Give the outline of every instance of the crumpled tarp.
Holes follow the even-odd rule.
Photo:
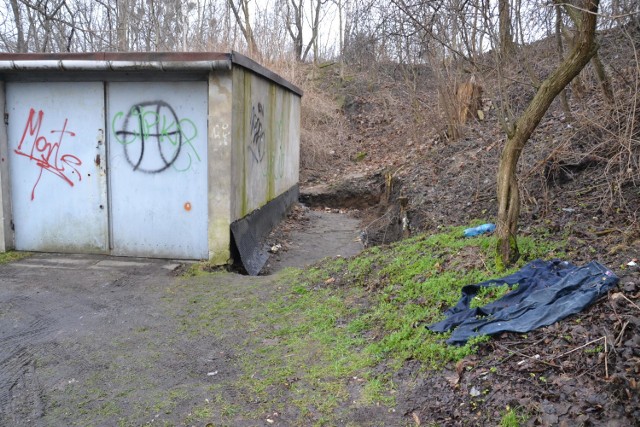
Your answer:
[[[617,284],[619,279],[613,272],[597,262],[593,261],[581,267],[576,266],[566,261],[554,260],[548,261],[536,260],[529,263],[516,273],[500,279],[495,279],[462,287],[462,296],[456,305],[445,312],[447,318],[440,322],[427,326],[431,330],[437,332],[453,331],[451,338],[446,342],[450,344],[462,345],[471,337],[482,335],[492,335],[507,331],[525,333],[540,327],[550,325],[570,315],[581,311],[607,292]],[[469,307],[471,301],[481,288],[506,285],[510,287],[518,285],[517,289],[509,292],[499,299],[483,307],[475,308]]]

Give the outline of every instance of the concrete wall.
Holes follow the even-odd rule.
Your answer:
[[[227,263],[230,258],[230,238],[232,183],[231,169],[232,125],[232,83],[231,72],[210,73],[208,85],[209,104],[208,109],[208,187],[209,223],[208,230],[209,258],[212,263],[219,265]]]
[[[5,83],[0,81],[0,253],[14,248],[13,232],[11,225],[11,206],[10,201],[11,199],[9,173],[8,150],[7,131],[4,118],[6,113],[5,108]]]
[[[286,89],[242,67],[233,67],[233,119],[232,134],[234,143],[231,151],[232,179],[232,187],[231,209],[232,221],[239,219],[256,210],[297,184],[299,171],[300,109],[300,97]]]

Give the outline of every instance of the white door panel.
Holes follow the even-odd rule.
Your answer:
[[[8,83],[6,97],[7,111],[9,115],[8,126],[9,155],[13,217],[15,229],[16,248],[20,250],[73,252],[106,252],[108,248],[107,240],[108,234],[104,133],[104,88],[101,82],[87,83],[66,82],[62,83]]]
[[[132,83],[108,83],[107,96],[109,155],[110,200],[113,253],[119,255],[182,258],[208,258],[207,219],[207,82],[166,82]]]

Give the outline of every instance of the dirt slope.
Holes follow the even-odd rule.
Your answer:
[[[397,376],[404,415],[415,423],[447,425],[485,425],[485,420],[497,418],[509,405],[532,415],[529,425],[635,425],[640,417],[638,391],[640,368],[640,274],[637,266],[627,265],[640,259],[640,120],[637,96],[640,72],[634,53],[640,44],[640,29],[636,26],[601,34],[599,53],[613,84],[615,102],[605,100],[593,69],[589,66],[568,90],[571,107],[570,116],[556,101],[530,140],[519,163],[522,204],[520,234],[543,229],[551,239],[566,241],[566,258],[578,264],[595,259],[614,270],[621,278],[619,289],[586,312],[561,323],[527,335],[508,334],[487,344],[479,355],[443,373],[425,373],[411,360]],[[312,138],[303,140],[303,193],[308,203],[326,207],[334,199],[336,207],[344,206],[344,195],[376,194],[379,202],[359,207],[355,213],[373,243],[384,243],[417,232],[434,230],[443,225],[463,225],[474,219],[496,221],[495,179],[498,162],[505,137],[498,120],[496,78],[491,70],[474,74],[484,89],[484,120],[470,120],[457,140],[448,138],[434,74],[428,68],[407,70],[391,65],[384,71],[354,70],[342,82],[328,72],[314,83],[339,105],[329,125],[306,118],[316,131],[321,128],[325,144],[321,150]],[[514,112],[522,111],[535,92],[531,87],[516,83],[530,72],[514,62],[507,71],[514,80],[505,87]],[[552,42],[544,41],[526,48],[521,54],[536,64],[535,72],[540,80],[552,70]],[[607,337],[607,366],[598,349]]]

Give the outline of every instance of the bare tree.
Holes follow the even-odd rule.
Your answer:
[[[20,7],[17,0],[10,0],[11,9],[14,16],[17,38],[16,51],[21,53],[27,51],[27,46],[25,42],[24,35],[22,19]]]
[[[595,33],[599,0],[581,0],[580,7],[584,12],[580,14],[580,18],[576,23],[576,41],[570,53],[547,79],[543,81],[529,105],[508,132],[508,138],[500,159],[497,182],[498,208],[497,235],[497,260],[499,264],[505,266],[510,265],[519,258],[519,252],[516,237],[520,205],[520,199],[516,169],[519,158],[527,142],[555,98],[580,72],[591,59],[596,52]],[[564,4],[565,8],[574,7]]]
[[[249,0],[228,0],[228,3],[234,15],[236,22],[240,29],[248,46],[248,50],[250,54],[260,55],[255,39],[249,11]]]
[[[322,7],[328,0],[311,0],[308,16],[305,15],[306,4],[304,0],[282,0],[284,17],[287,31],[292,41],[293,45],[294,54],[297,60],[305,62],[312,47],[314,48],[314,61],[317,60],[318,50],[318,42],[320,18]],[[303,39],[305,21],[308,23],[311,31],[311,37],[309,41],[305,46]]]

